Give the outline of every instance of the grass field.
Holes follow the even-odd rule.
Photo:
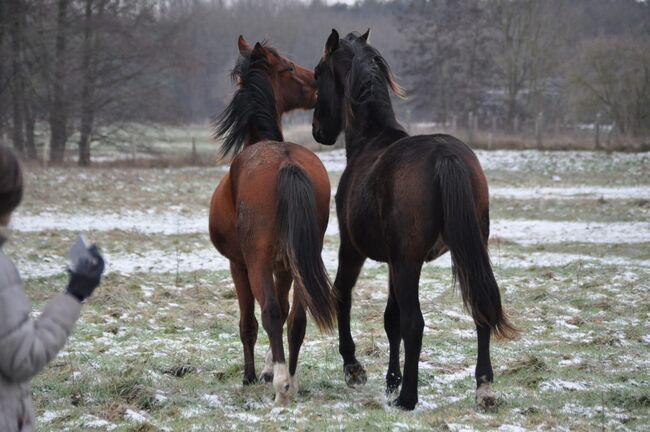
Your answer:
[[[26,200],[14,220],[14,238],[5,250],[19,263],[35,313],[66,283],[64,254],[80,230],[102,246],[109,263],[105,282],[86,306],[67,347],[33,383],[41,430],[183,431],[216,430],[506,430],[650,430],[650,153],[499,151],[478,153],[491,185],[493,227],[490,251],[504,300],[515,323],[526,330],[520,341],[493,344],[492,354],[499,405],[487,412],[475,407],[473,371],[477,347],[472,322],[462,309],[460,295],[453,289],[448,255],[424,267],[421,283],[421,301],[426,323],[420,366],[420,402],[414,412],[403,412],[387,406],[383,379],[388,359],[388,346],[382,323],[387,291],[386,265],[368,261],[354,292],[353,329],[360,360],[368,370],[368,385],[357,389],[345,387],[335,334],[323,335],[310,322],[298,369],[301,389],[287,409],[273,408],[273,391],[270,385],[241,386],[243,356],[238,334],[238,308],[226,261],[211,247],[207,233],[207,208],[212,191],[227,168],[222,166],[167,169],[103,168],[28,168]],[[323,256],[332,278],[336,269],[338,232],[333,206]],[[319,154],[328,168],[334,188],[345,163],[342,149]],[[258,374],[269,342],[261,330],[256,348]]]

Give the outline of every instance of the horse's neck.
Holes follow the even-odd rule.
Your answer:
[[[255,144],[261,141],[283,141],[283,135],[281,119],[283,114],[279,114],[279,116],[276,120],[278,127],[276,132],[274,133],[270,131],[263,130],[256,125],[254,120],[257,116],[253,116],[253,119],[248,126],[248,136],[244,143],[243,147],[245,148]],[[277,132],[280,132],[278,137]]]
[[[346,153],[348,160],[362,154],[370,156],[368,153],[376,153],[377,158],[384,149],[397,140],[402,138],[408,135],[404,129],[397,120],[391,107],[389,108],[375,109],[371,108],[361,115],[353,116],[353,123],[345,130],[346,148]]]

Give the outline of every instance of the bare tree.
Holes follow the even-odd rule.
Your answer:
[[[650,37],[640,38],[621,37],[617,38],[601,38],[585,42],[581,52],[573,66],[572,79],[576,86],[578,102],[594,115],[601,111],[611,119],[619,132],[625,134],[640,135],[648,133],[650,129]]]
[[[67,49],[68,37],[67,25],[69,0],[58,0],[57,5],[56,38],[55,36],[55,61],[52,87],[53,91],[49,115],[50,135],[50,162],[63,162],[65,149],[68,136],[67,133],[67,124],[68,118],[67,111],[66,90],[65,84],[66,80],[66,64],[68,57]]]

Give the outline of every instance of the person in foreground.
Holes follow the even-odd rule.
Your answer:
[[[92,258],[82,258],[71,274],[66,290],[49,301],[37,319],[30,319],[32,307],[23,290],[23,283],[14,264],[1,249],[7,239],[6,230],[13,212],[21,202],[23,191],[23,181],[21,167],[13,151],[6,146],[0,145],[0,432],[31,431],[35,429],[34,412],[31,393],[31,379],[47,365],[63,347],[79,316],[82,301],[91,295],[100,282],[104,267],[104,261],[96,246],[90,246],[89,251]]]

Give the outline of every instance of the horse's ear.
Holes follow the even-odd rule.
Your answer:
[[[338,48],[339,44],[339,36],[338,32],[334,29],[332,29],[332,32],[328,38],[325,47],[325,54],[329,56],[330,55]]]
[[[265,49],[263,45],[259,42],[256,42],[256,43],[252,51],[252,54],[256,56],[264,56],[265,54]]]
[[[239,51],[242,56],[244,56],[248,54],[252,51],[252,48],[248,41],[247,41],[241,34],[238,39],[238,45]]]
[[[367,42],[370,34],[370,28],[368,28],[366,32],[360,36],[360,39],[364,41],[365,42]]]

